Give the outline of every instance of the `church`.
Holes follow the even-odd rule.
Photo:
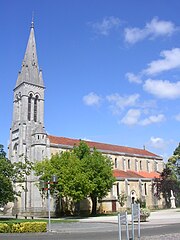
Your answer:
[[[80,140],[50,135],[47,134],[44,124],[44,93],[45,89],[42,72],[39,68],[38,61],[34,29],[34,24],[32,21],[28,41],[24,57],[21,68],[19,72],[14,90],[13,111],[12,124],[10,130],[10,139],[8,157],[13,162],[25,161],[27,159],[32,162],[43,160],[45,158],[49,158],[54,154],[64,151],[71,150],[75,144],[77,145]],[[164,165],[162,157],[150,152],[145,149],[140,149],[90,141],[85,141],[91,149],[95,148],[110,158],[113,163],[113,173],[116,180],[111,190],[106,197],[99,202],[99,209],[103,212],[117,212],[121,207],[118,201],[118,196],[123,193],[126,197],[124,208],[130,208],[132,201],[139,199],[146,202],[146,205],[151,208],[162,206],[163,201],[156,198],[154,193],[153,183],[154,179],[159,177]],[[24,216],[41,216],[47,214],[47,201],[42,196],[38,188],[38,179],[32,172],[30,176],[26,176],[26,181],[24,184],[24,189],[21,193],[21,196],[17,199],[12,208],[13,214]],[[51,212],[53,216],[55,209],[53,198],[51,198]],[[80,206],[82,211],[87,211],[86,206],[83,202]],[[14,186],[18,191],[18,183]]]

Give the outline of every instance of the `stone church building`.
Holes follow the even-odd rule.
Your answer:
[[[21,68],[19,72],[14,90],[13,111],[12,125],[10,130],[9,159],[13,162],[23,162],[27,159],[33,162],[42,160],[45,158],[50,158],[52,154],[59,153],[63,151],[72,149],[74,145],[79,143],[80,140],[63,137],[58,137],[47,134],[44,124],[44,91],[45,89],[42,72],[39,68],[36,48],[36,44],[34,32],[34,24],[32,21],[27,46]],[[113,186],[107,197],[99,202],[99,206],[103,212],[114,212],[119,210],[120,206],[117,200],[119,194],[124,193],[127,197],[124,207],[130,207],[132,201],[137,199],[146,200],[147,206],[152,207],[157,207],[163,203],[154,197],[153,178],[158,177],[164,166],[162,157],[143,149],[132,148],[96,142],[86,141],[90,148],[95,148],[110,157],[114,165],[113,171],[116,181]],[[28,211],[33,216],[37,216],[47,211],[47,200],[43,199],[37,187],[38,179],[32,173],[31,176],[27,176],[24,186],[25,190],[14,204],[13,211],[16,214],[25,215]],[[53,214],[54,208],[53,199],[51,199],[51,210]],[[85,205],[81,204],[81,210],[87,210]]]

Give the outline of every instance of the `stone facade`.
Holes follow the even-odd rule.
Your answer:
[[[31,26],[29,38],[27,46],[22,64],[21,70],[18,75],[18,76],[14,90],[13,113],[12,125],[10,131],[9,155],[9,159],[13,162],[23,162],[27,159],[33,162],[36,160],[40,161],[41,160],[48,156],[48,150],[47,145],[48,141],[46,132],[44,126],[44,89],[45,89],[41,70],[39,70],[36,49],[36,45],[34,33],[34,25],[32,22]],[[35,185],[38,180],[33,174],[31,176],[27,176],[27,180],[24,184],[24,188],[28,191],[23,192],[15,205],[17,214],[27,212],[27,209],[31,209],[32,212],[42,208],[42,204],[41,197],[39,191]],[[18,187],[18,184],[15,186]]]
[[[127,198],[123,207],[126,208],[130,208],[133,201],[140,200],[145,201],[148,207],[153,208],[159,207],[163,207],[163,200],[158,200],[154,195],[154,190],[153,186],[154,178],[158,178],[160,174],[164,167],[164,165],[162,157],[156,155],[144,149],[140,149],[120,146],[89,141],[85,141],[92,150],[94,147],[99,151],[106,155],[112,160],[113,164],[113,171],[116,181],[113,186],[111,192],[109,192],[105,199],[101,200],[99,203],[99,208],[101,212],[111,212],[118,211],[122,208],[118,201],[118,195],[123,193]],[[50,143],[50,150],[51,154],[60,153],[64,151],[71,150],[74,145],[78,145],[80,140],[62,137],[58,137],[47,135]],[[91,206],[91,203],[87,204],[87,202],[82,202],[81,209],[84,210],[86,205]]]
[[[27,159],[33,162],[40,161],[45,158],[50,158],[52,154],[58,153],[72,149],[74,144],[78,144],[79,140],[73,139],[63,138],[47,135],[44,125],[44,84],[41,70],[39,70],[34,31],[34,25],[32,21],[27,47],[22,64],[21,70],[18,75],[17,81],[14,90],[13,113],[12,125],[10,130],[9,159],[13,162],[23,162]],[[148,206],[153,207],[161,204],[154,196],[152,186],[154,177],[158,177],[163,168],[163,159],[160,157],[143,149],[139,149],[86,141],[91,148],[95,147],[104,154],[109,156],[114,164],[114,175],[117,180],[108,196],[99,203],[101,211],[109,212],[119,210],[120,206],[117,200],[120,193],[124,192],[128,198],[124,207],[130,207],[131,202],[140,198],[146,200]],[[27,176],[24,185],[25,191],[22,192],[21,196],[15,204],[13,209],[15,214],[25,215],[29,214],[33,216],[36,215],[41,215],[47,212],[47,201],[41,195],[37,187],[38,180],[32,172],[31,176]],[[81,209],[85,210],[87,206],[87,201],[81,202]],[[54,206],[53,199],[51,199],[51,211],[54,212]],[[18,188],[18,183],[15,187]]]

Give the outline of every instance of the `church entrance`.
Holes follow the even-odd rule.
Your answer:
[[[131,203],[134,204],[136,200],[136,193],[133,189],[131,192]]]

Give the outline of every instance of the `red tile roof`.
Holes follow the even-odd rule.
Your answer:
[[[160,173],[156,172],[149,172],[139,171],[139,174],[145,178],[160,178]]]
[[[160,176],[160,174],[156,172],[145,172],[139,171],[141,172],[129,171],[124,171],[116,169],[114,169],[113,172],[114,177],[125,178],[153,178],[151,179],[155,178],[159,178]]]
[[[135,172],[131,171],[124,171],[116,169],[112,171],[114,172],[113,173],[114,177],[129,178],[142,178],[142,176]]]
[[[142,149],[128,147],[115,145],[103,143],[88,141],[83,141],[87,143],[90,148],[94,148],[94,147],[99,150],[106,152],[111,152],[119,154],[129,155],[134,156],[148,157],[152,158],[161,159],[163,158],[150,152],[146,150]],[[80,140],[76,139],[62,137],[58,137],[50,135],[48,135],[48,139],[49,138],[51,144],[54,144],[63,146],[64,145],[66,147],[72,147],[79,144]]]

